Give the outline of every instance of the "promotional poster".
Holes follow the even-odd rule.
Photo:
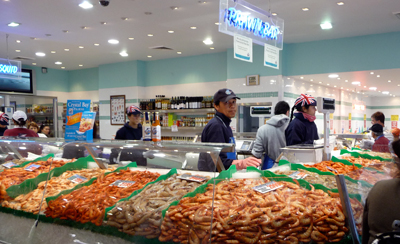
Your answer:
[[[95,120],[96,113],[90,111],[90,104],[91,100],[68,100],[67,103],[66,126],[65,131],[65,139],[71,141],[93,141],[93,128]]]

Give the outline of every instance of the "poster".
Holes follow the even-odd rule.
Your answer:
[[[399,115],[391,115],[391,129],[398,128],[398,125]]]
[[[264,66],[270,67],[275,69],[279,69],[279,49],[276,47],[266,44],[264,44]]]
[[[253,62],[253,51],[252,47],[253,47],[252,39],[241,35],[235,34],[234,37],[234,58],[237,59],[248,62]]]
[[[119,95],[115,96],[110,96],[110,113],[111,125],[124,125],[126,120],[125,115],[125,95]]]
[[[65,135],[65,139],[71,141],[82,140],[86,141],[86,139],[82,136],[80,136],[81,132],[80,131],[80,127],[82,118],[86,119],[86,115],[84,116],[82,115],[86,112],[90,112],[90,106],[91,100],[68,100],[67,103],[66,122]],[[93,135],[92,133],[92,137],[93,139]],[[92,127],[93,129],[93,124]]]

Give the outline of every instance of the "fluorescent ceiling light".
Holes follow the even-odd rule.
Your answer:
[[[340,5],[344,5],[344,2],[338,2],[337,5],[342,6]]]
[[[197,27],[193,27],[195,26],[189,28],[193,29],[197,29]]]
[[[17,52],[21,52],[21,50],[14,50]]]
[[[32,63],[32,65],[36,65],[36,63]]]
[[[57,65],[61,65],[63,63],[59,61],[58,61],[54,63]]]
[[[84,9],[88,9],[93,8],[93,5],[89,2],[86,1],[82,2],[80,5],[79,3],[79,7],[83,8]]]
[[[382,91],[382,94],[386,94],[385,95],[389,94],[389,91]]]
[[[149,56],[146,57],[151,58],[153,57],[149,55]]]
[[[308,11],[310,9],[306,8],[302,8],[303,11]]]
[[[327,22],[320,24],[321,29],[325,30],[330,29],[332,29],[332,24],[330,22]]]
[[[152,34],[148,34],[149,37],[152,37],[154,35]]]
[[[96,43],[93,45],[98,46],[101,44]]]
[[[211,50],[214,50],[214,47],[210,47]]]
[[[375,76],[379,78],[381,76],[379,75]]]
[[[218,22],[216,22],[215,25],[220,25],[220,23]]]
[[[81,49],[85,48],[83,46],[79,46],[80,50]]]
[[[373,73],[375,72],[370,72],[371,75],[375,74]]]
[[[108,39],[108,43],[113,44],[117,44],[120,42],[118,40],[114,39],[110,39],[109,41]]]
[[[16,27],[20,25],[21,24],[16,22],[12,22],[7,25],[10,27]]]
[[[388,80],[389,84],[391,81],[392,80]]]
[[[362,84],[358,81],[353,81],[352,84],[355,85],[359,85]]]
[[[64,49],[64,51],[69,51],[69,49]]]
[[[135,40],[134,39],[133,37],[131,37],[127,39],[131,40]]]
[[[65,69],[65,67],[61,67],[61,69]]]
[[[56,53],[56,51],[51,51],[52,54]]]
[[[206,39],[202,42],[206,45],[212,45],[213,43],[213,41],[209,38]]]
[[[128,55],[129,54],[125,51],[123,51],[119,53],[122,57],[127,57]]]
[[[20,40],[16,40],[17,43],[21,43],[21,41]]]
[[[35,55],[41,57],[45,56],[45,53],[41,52],[36,52]]]
[[[273,16],[277,16],[277,13],[273,12],[275,13],[272,13]]]
[[[304,77],[300,77],[300,79],[304,79]]]
[[[331,74],[327,77],[332,78],[337,78],[340,76],[336,74]]]
[[[183,53],[178,51],[177,54],[181,54]]]
[[[171,30],[167,32],[170,33],[171,33],[171,34],[175,32]]]
[[[84,65],[80,64],[79,63],[79,67],[82,67]]]

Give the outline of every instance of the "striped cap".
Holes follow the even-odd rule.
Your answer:
[[[0,124],[3,125],[9,125],[9,116],[5,113],[0,112],[1,113],[0,116]]]
[[[130,105],[132,106],[127,107],[126,112],[128,114],[142,114],[141,109],[134,105]]]

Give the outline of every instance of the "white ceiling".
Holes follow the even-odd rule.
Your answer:
[[[59,69],[63,66],[67,70],[71,70],[96,67],[102,64],[120,62],[131,60],[152,60],[204,54],[224,51],[233,45],[232,37],[218,32],[218,26],[214,24],[218,22],[219,0],[111,0],[108,7],[101,7],[96,0],[87,0],[95,6],[91,9],[84,10],[77,5],[84,0],[0,0],[0,57],[14,58],[18,56],[33,58],[33,61],[22,61],[29,66],[34,62],[38,66]],[[265,10],[277,13],[285,22],[284,43],[294,43],[400,31],[400,20],[394,16],[392,12],[400,12],[400,0],[247,0],[251,3]],[[349,81],[360,76],[371,78],[364,71],[339,74],[348,77]],[[320,30],[319,23],[330,20],[333,26],[332,30]],[[383,71],[395,81],[400,75],[400,70]],[[149,50],[154,46],[166,46],[174,49],[173,51],[157,50]],[[202,43],[205,38],[212,38],[214,50]],[[118,39],[120,43],[116,45],[108,44],[107,40],[112,38]],[[7,24],[12,21],[22,23],[19,27],[8,27]],[[36,57],[35,52],[46,52],[46,57]],[[122,57],[118,54],[123,50],[129,53],[129,57]],[[393,82],[387,86],[389,90],[397,89]],[[6,33],[9,34],[7,56]],[[368,87],[377,80],[366,81]],[[315,79],[323,80],[322,76],[314,75]],[[344,6],[337,5],[338,1],[344,1]],[[55,65],[55,61],[61,61],[63,65]],[[178,10],[172,10],[171,6],[178,6]],[[306,6],[310,11],[301,11]],[[189,29],[196,25],[196,30]],[[127,40],[131,36],[135,40]],[[173,30],[173,35],[167,32]],[[147,16],[145,12],[152,12]],[[81,29],[84,25],[88,29]],[[147,37],[151,33],[154,37]],[[66,53],[65,48],[71,50]],[[57,51],[53,55],[50,51]],[[107,22],[106,26],[100,23]],[[68,34],[62,31],[69,30]],[[121,19],[126,16],[128,20]],[[98,42],[100,46],[93,45]],[[15,41],[20,39],[21,43]]]

